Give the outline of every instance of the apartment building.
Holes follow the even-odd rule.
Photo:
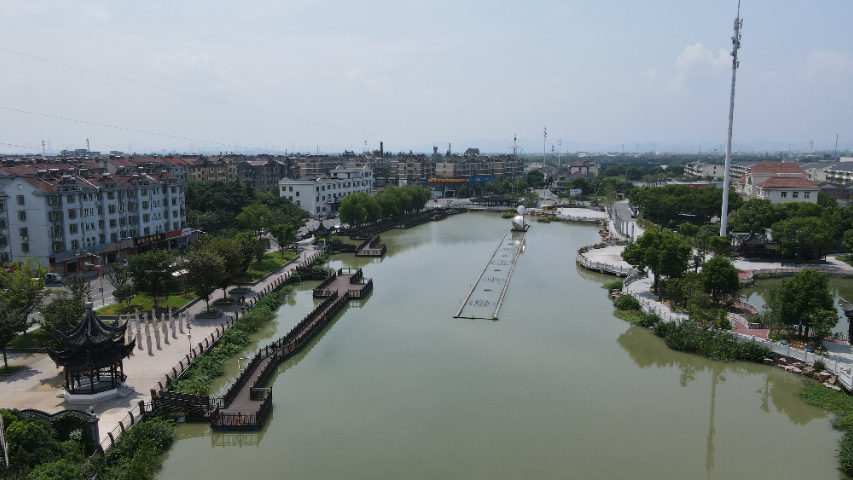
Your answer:
[[[186,159],[188,164],[187,169],[187,180],[197,180],[207,182],[226,182],[236,179],[236,167],[230,159],[219,157],[199,157]]]
[[[398,185],[404,185],[408,183],[425,183],[427,180],[436,176],[436,163],[424,154],[417,155],[406,155],[398,156],[389,162],[389,178],[396,179]]]
[[[260,160],[247,160],[240,162],[235,162],[235,166],[237,171],[237,178],[240,182],[250,184],[256,191],[273,192],[277,190],[279,181],[287,176],[287,168],[286,164],[271,158]]]
[[[484,156],[469,158],[453,155],[435,164],[435,178],[448,178],[486,177],[493,176],[498,180],[517,177],[523,175],[523,163],[516,157],[512,155]]]
[[[64,274],[82,270],[87,263],[103,265],[120,260],[129,254],[153,248],[176,248],[195,232],[187,228],[184,198],[184,183],[165,172],[153,175],[142,173],[113,174],[105,173],[93,175],[83,169],[58,170],[53,164],[27,166],[33,171],[19,172],[0,167],[0,249],[0,260],[7,262],[35,258],[55,272]]]
[[[328,176],[315,179],[305,177],[297,179],[283,179],[278,182],[280,196],[286,198],[307,212],[313,218],[325,218],[337,212],[342,198],[351,193],[361,192],[372,193],[374,180],[373,173],[369,167],[353,168],[347,168],[339,166],[331,171]]]

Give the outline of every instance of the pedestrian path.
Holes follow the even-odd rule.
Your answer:
[[[127,396],[114,399],[94,405],[94,412],[99,415],[102,441],[140,400],[150,402],[150,393],[163,379],[164,374],[184,359],[193,345],[212,335],[217,328],[221,329],[228,316],[235,317],[241,309],[240,305],[210,306],[223,311],[223,316],[215,319],[196,318],[197,314],[205,309],[205,302],[196,302],[186,310],[190,336],[182,336],[149,351],[146,346],[144,350],[135,350],[133,355],[124,360],[124,371],[127,377],[126,385],[133,391]],[[18,361],[30,363],[28,367],[0,381],[0,407],[21,409],[33,408],[53,413],[68,409],[80,409],[84,407],[67,404],[61,394],[65,378],[46,354],[33,355],[16,354],[11,356],[13,365]],[[283,274],[294,271],[297,266],[320,254],[320,247],[306,243],[295,259],[252,287],[245,295],[247,303],[255,303],[258,292],[271,289],[274,282]]]

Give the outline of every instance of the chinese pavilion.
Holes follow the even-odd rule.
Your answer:
[[[131,354],[135,346],[135,340],[126,345],[125,336],[127,324],[117,321],[110,325],[105,324],[94,312],[90,301],[86,306],[86,311],[80,323],[64,333],[54,329],[54,332],[64,346],[64,350],[60,351],[48,350],[48,354],[58,367],[63,367],[65,376],[65,399],[71,403],[84,403],[101,401],[119,395],[118,389],[126,378],[123,372],[123,359]]]

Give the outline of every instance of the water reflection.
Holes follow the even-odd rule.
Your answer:
[[[708,360],[697,355],[678,352],[670,349],[650,331],[641,327],[631,326],[617,338],[617,342],[640,368],[646,369],[654,366],[660,369],[674,367],[679,370],[679,385],[686,388],[690,382],[696,381],[699,373],[710,372],[713,376],[712,405],[717,383],[726,381],[725,375],[732,375],[742,378],[752,375],[763,375],[763,387],[756,392],[759,409],[766,413],[770,412],[769,402],[775,407],[776,412],[786,415],[791,423],[802,425],[827,416],[823,410],[805,404],[796,394],[802,386],[811,381],[776,368],[745,362],[725,362]]]
[[[210,438],[210,448],[245,447],[258,447],[265,436],[266,429],[255,430],[229,431],[213,430],[208,422],[199,422],[183,426],[175,431],[175,441],[197,438]],[[272,421],[275,414],[274,409],[267,414],[267,421]]]

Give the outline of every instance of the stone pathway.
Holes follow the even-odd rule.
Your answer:
[[[101,418],[99,426],[102,441],[106,439],[106,434],[114,429],[132,407],[140,401],[150,402],[150,391],[190,350],[190,341],[185,333],[169,339],[169,343],[162,341],[159,351],[155,345],[150,353],[143,338],[144,350],[135,349],[133,355],[124,360],[124,371],[128,378],[125,385],[132,389],[132,393],[126,397],[114,399],[94,405],[94,410]],[[62,372],[46,354],[10,354],[10,365],[28,365],[25,369],[7,377],[0,377],[0,407],[14,409],[36,408],[52,414],[67,409],[89,410],[87,405],[72,405],[66,402],[62,395],[64,383]],[[205,303],[201,300],[187,310],[192,328],[192,343],[196,345],[224,323],[226,316],[215,319],[195,319],[195,315],[205,309]],[[276,277],[285,272],[294,270],[298,264],[317,252],[319,248],[306,241],[300,244],[303,248],[294,260],[260,283],[251,287],[252,291],[246,293],[246,299],[251,299],[259,291],[270,285]],[[216,306],[210,305],[232,316],[241,308],[236,305]],[[218,299],[223,293],[219,289],[216,293]]]

